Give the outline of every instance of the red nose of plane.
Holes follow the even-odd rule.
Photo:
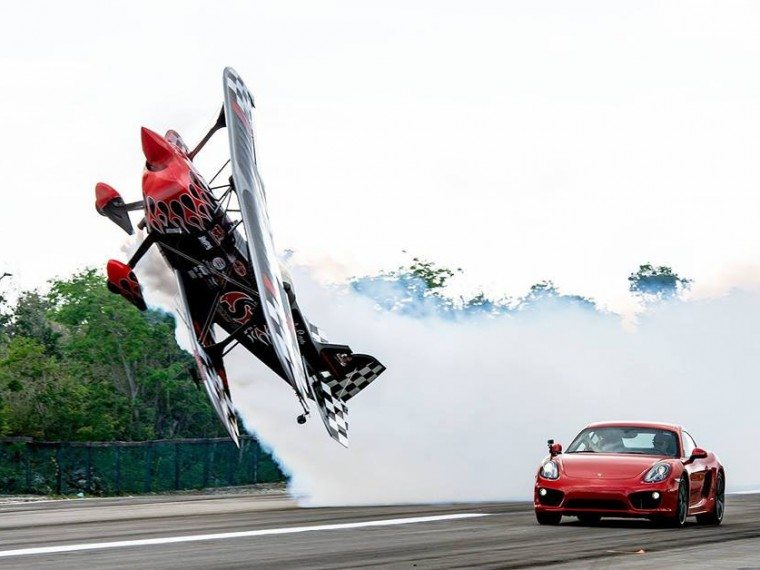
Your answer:
[[[150,170],[162,170],[175,154],[171,146],[162,136],[142,126],[141,135],[143,152]]]

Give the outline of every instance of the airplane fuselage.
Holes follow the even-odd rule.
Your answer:
[[[150,142],[162,148],[155,151],[155,162],[149,161],[143,176],[143,194],[146,229],[155,241],[164,257],[182,282],[189,302],[193,327],[201,344],[208,347],[215,344],[213,325],[219,326],[280,376],[287,380],[271,348],[272,342],[262,309],[255,278],[248,257],[245,241],[237,228],[237,223],[232,220],[187,156],[180,139],[164,138],[154,134]],[[317,356],[306,337],[307,331],[298,311],[293,311],[295,326],[301,348],[307,360]],[[165,151],[168,142],[172,154]]]

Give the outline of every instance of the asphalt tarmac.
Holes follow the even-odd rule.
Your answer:
[[[724,526],[703,528],[692,521],[686,529],[656,528],[646,521],[609,520],[594,526],[583,526],[574,519],[567,519],[558,527],[543,527],[536,524],[530,503],[497,503],[325,508],[299,508],[281,492],[264,495],[232,494],[72,500],[0,505],[0,568],[11,568],[359,568],[363,567],[432,568],[469,567],[514,568],[549,565],[565,568],[644,568],[648,567],[731,568],[760,568],[760,495],[729,495]]]

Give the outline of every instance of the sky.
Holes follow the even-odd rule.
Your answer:
[[[464,271],[459,288],[516,296],[540,279],[553,279],[563,292],[589,295],[615,310],[630,307],[626,276],[644,262],[668,264],[706,289],[715,290],[722,281],[760,273],[760,73],[760,5],[750,2],[603,2],[348,2],[25,2],[4,6],[0,45],[0,159],[5,181],[0,216],[0,272],[11,271],[13,290],[42,286],[47,279],[120,257],[125,234],[94,211],[94,186],[100,179],[115,186],[128,202],[139,198],[142,166],[139,127],[178,130],[191,147],[212,123],[221,104],[221,74],[227,64],[236,68],[255,95],[259,159],[277,248],[290,249],[329,280],[394,268],[415,254]],[[220,135],[197,161],[203,173],[212,174],[225,158],[225,137]]]

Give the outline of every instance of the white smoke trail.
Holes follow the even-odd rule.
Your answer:
[[[351,292],[320,286],[303,269],[294,271],[300,305],[308,317],[327,331],[332,342],[350,344],[355,351],[373,353],[389,370],[350,403],[350,449],[344,449],[328,438],[315,411],[306,427],[295,424],[299,408],[291,389],[245,351],[237,349],[226,360],[233,398],[249,429],[268,445],[291,476],[291,491],[309,505],[335,505],[524,499],[530,497],[535,468],[545,454],[545,440],[550,436],[566,444],[586,422],[608,419],[662,420],[685,424],[700,445],[716,451],[727,466],[729,489],[742,490],[760,484],[760,461],[750,448],[760,435],[756,417],[760,363],[760,292],[736,291],[718,298],[671,303],[641,317],[635,331],[626,330],[616,315],[558,307],[510,318],[473,317],[456,323],[435,318],[415,319],[376,311],[370,301]],[[157,272],[156,263],[138,267],[140,279]]]

